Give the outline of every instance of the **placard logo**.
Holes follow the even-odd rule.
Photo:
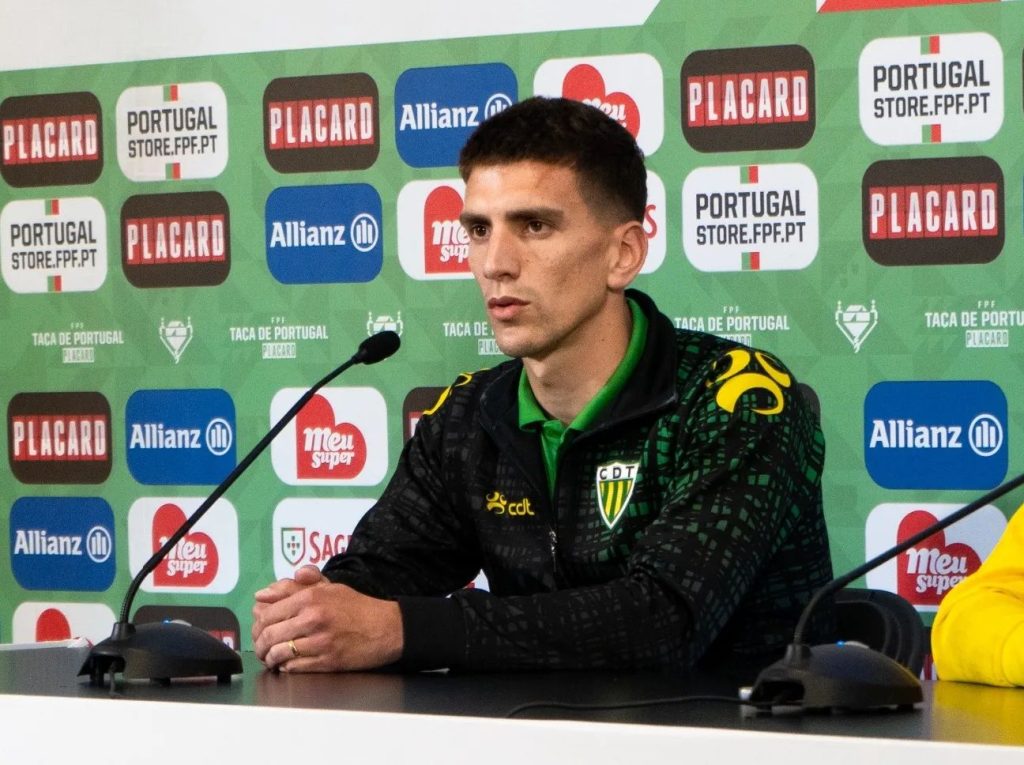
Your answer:
[[[659,62],[647,53],[578,58],[554,59],[544,62],[538,69],[534,78],[534,93],[539,95],[564,97],[590,104],[618,122],[632,134],[645,154],[649,156],[661,146],[664,130],[664,115],[663,76]]]
[[[102,206],[95,198],[83,197],[58,199],[10,201],[0,212],[0,265],[5,282],[12,291],[20,293],[70,292],[95,291],[104,283],[107,273],[106,215]]]
[[[134,479],[142,484],[218,484],[236,465],[235,436],[235,406],[229,394],[222,389],[198,389],[193,390],[138,390],[131,395],[126,405],[125,418],[125,438],[128,467]]]
[[[157,181],[215,177],[223,171],[228,161],[228,115],[226,97],[221,87],[215,81],[126,88],[118,98],[116,109],[118,162],[124,175],[133,181]]]
[[[338,185],[276,188],[267,198],[265,217],[265,235],[268,269],[278,281],[287,284],[354,282],[369,282],[380,273],[383,262],[383,245],[381,233],[382,206],[380,197],[374,188],[366,184]]]
[[[736,167],[697,168],[686,177],[682,188],[684,252],[692,265],[702,271],[790,270],[806,268],[816,257],[819,239],[818,190],[816,178],[806,166],[799,164],[779,164]]]
[[[96,484],[105,481],[110,473],[112,458],[110,406],[105,397],[95,392],[61,392],[57,393],[19,393],[14,396],[8,406],[8,457],[12,472],[20,482],[33,484]]]
[[[123,204],[121,212],[122,267],[128,281],[136,287],[144,288],[208,286],[223,283],[230,270],[230,226],[228,205],[223,196],[214,191],[132,196]]]
[[[908,381],[878,383],[869,391],[864,403],[864,445],[866,466],[873,480],[881,486],[891,489],[990,489],[1002,480],[1008,465],[1007,424],[1007,402],[1002,390],[991,381]]]
[[[814,134],[816,119],[815,72],[813,59],[806,49],[797,45],[695,51],[683,63],[680,79],[683,135],[693,148],[703,152],[796,148],[806,145]]]
[[[966,264],[991,262],[1002,252],[1005,237],[1004,182],[1001,168],[990,157],[972,157],[877,161],[869,167],[862,180],[862,235],[865,249],[874,261],[885,266]]]
[[[382,395],[374,388],[323,388],[300,412],[271,445],[274,469],[280,479],[291,485],[375,485],[385,477],[388,462],[386,406]],[[283,389],[276,394],[271,403],[270,420],[275,423],[305,391],[301,389]]]
[[[436,167],[456,164],[461,147],[474,129],[487,118],[505,109],[518,99],[518,84],[513,70],[504,63],[491,63],[411,69],[404,71],[395,84],[395,133],[398,152],[406,163],[414,167]]]
[[[352,73],[275,79],[266,88],[263,99],[264,117],[264,149],[269,164],[281,173],[366,169],[376,161],[379,151],[379,98],[376,82],[366,73]]]
[[[986,141],[997,134],[1002,124],[1004,111],[1003,52],[997,40],[987,33],[951,34],[877,39],[868,43],[861,53],[858,66],[860,122],[866,135],[877,144],[892,145]]]
[[[992,505],[987,505],[944,530],[932,535],[865,575],[868,587],[896,592],[922,611],[935,611],[943,597],[962,579],[977,570],[981,563],[992,551],[1006,525],[1004,513]],[[961,508],[961,504],[885,503],[875,507],[868,516],[865,528],[865,554],[869,559],[906,540]]]
[[[108,606],[98,603],[36,602],[24,602],[16,607],[13,617],[12,641],[16,643],[41,642],[63,640],[80,637],[95,643],[110,636],[111,625],[115,620],[115,615]]]
[[[216,501],[198,523],[173,546],[165,558],[143,582],[143,591],[227,593],[237,585],[239,571],[237,514],[232,504],[222,498]],[[128,512],[129,560],[132,575],[136,574],[144,564],[173,534],[205,498],[189,497],[160,498],[148,497],[135,500]]]
[[[373,499],[340,499],[305,498],[282,500],[274,510],[273,519],[274,553],[274,572],[279,579],[293,576],[296,569],[304,565],[322,566],[333,556],[345,552],[357,523],[374,504]]]
[[[11,509],[9,528],[12,571],[20,587],[31,590],[101,591],[108,589],[113,581],[115,570],[113,513],[108,503],[99,498],[23,497],[15,501]]]
[[[88,184],[98,179],[103,169],[102,113],[98,99],[89,92],[7,97],[0,103],[0,139],[3,147],[0,173],[7,183],[15,187],[25,187]]]

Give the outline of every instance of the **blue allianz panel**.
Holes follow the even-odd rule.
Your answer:
[[[398,152],[406,163],[414,167],[456,166],[459,152],[468,137],[483,120],[517,101],[518,82],[510,66],[500,63],[408,69],[400,75],[395,87],[395,130]]]
[[[14,502],[10,513],[9,534],[12,572],[19,585],[28,590],[105,591],[112,585],[116,569],[116,551],[113,513],[109,504],[101,498],[77,497],[22,497]]]
[[[369,282],[380,273],[383,262],[382,207],[380,196],[372,186],[365,184],[336,185],[276,188],[267,198],[265,213],[265,240],[268,268],[277,280],[285,284],[349,283]]]
[[[195,485],[220,483],[236,465],[235,435],[236,431],[235,406],[229,394],[221,389],[184,389],[180,390],[140,390],[131,395],[126,405],[125,424],[125,448],[129,470],[137,482],[154,485]]]
[[[891,489],[981,489],[993,487],[1003,480],[1008,467],[1007,404],[1003,391],[992,381],[888,381],[876,384],[867,394],[864,405],[864,446],[866,467],[873,480],[880,486]]]

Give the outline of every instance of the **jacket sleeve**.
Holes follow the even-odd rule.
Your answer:
[[[528,595],[498,597],[485,592],[459,591],[444,599],[400,596],[406,642],[403,663],[410,668],[448,667],[474,669],[693,667],[742,602],[762,570],[804,513],[820,511],[820,476],[825,446],[814,416],[794,389],[751,389],[734,400],[720,395],[721,386],[705,386],[702,378],[692,400],[684,403],[685,415],[659,437],[659,470],[670,473],[657,518],[647,526],[631,551],[625,575],[599,585]]]
[[[933,656],[939,676],[942,680],[958,680],[1004,686],[1024,686],[1024,514],[1021,507],[1011,519],[1000,540],[990,555],[978,570],[954,587],[941,601],[931,632]]]

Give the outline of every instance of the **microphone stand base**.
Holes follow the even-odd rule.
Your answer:
[[[194,626],[175,622],[158,622],[135,625],[129,622],[117,622],[112,635],[94,646],[79,671],[79,675],[88,675],[92,686],[104,686],[105,675],[121,672],[126,679],[149,679],[166,684],[173,678],[214,676],[220,682],[230,682],[231,676],[242,672],[241,658],[238,653],[207,632]]]

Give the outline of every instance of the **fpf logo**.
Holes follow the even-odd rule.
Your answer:
[[[949,590],[969,575],[975,572],[991,552],[1006,525],[1005,516],[996,506],[986,505],[973,514],[930,536],[866,575],[868,587],[895,592],[923,611],[934,611]],[[877,506],[869,514],[865,529],[867,558],[872,558],[895,545],[902,543],[961,508],[960,504],[886,503]]]
[[[682,127],[685,138],[694,149],[704,152],[797,148],[805,145],[813,135],[816,121],[815,72],[813,59],[807,50],[797,45],[709,50],[693,52],[684,61],[681,72],[681,89]]]
[[[113,582],[116,566],[114,542],[114,522],[112,508],[101,498],[25,497],[17,499],[11,509],[9,528],[12,571],[21,588],[34,590],[100,591],[108,589]]]
[[[373,499],[284,499],[274,510],[273,519],[274,571],[278,579],[291,577],[296,569],[309,564],[321,567],[333,556],[345,552],[357,523],[374,504]]]
[[[780,164],[697,168],[686,177],[682,190],[683,222],[683,246],[687,258],[698,270],[712,272],[804,269],[816,258],[819,240],[818,187],[816,178],[810,169],[800,164]]]
[[[925,144],[986,141],[997,134],[1002,124],[1004,112],[1003,51],[995,38],[985,33],[954,34],[877,39],[867,44],[861,54],[858,67],[860,123],[869,139],[880,145]]]
[[[264,117],[264,149],[269,164],[280,173],[367,169],[374,163],[379,153],[379,97],[376,82],[366,73],[352,73],[275,79],[266,88],[263,99]]]
[[[2,143],[2,160],[0,172],[7,183],[15,187],[25,187],[82,184],[92,183],[99,178],[103,168],[102,114],[99,102],[93,94],[86,92],[8,97],[0,104],[0,139]]]
[[[663,77],[660,65],[654,57],[644,53],[580,58],[546,60],[538,69],[534,78],[534,92],[538,95],[569,98],[594,106],[618,122],[631,133],[644,153],[649,156],[660,147],[663,137],[664,114]]]
[[[265,236],[268,268],[277,281],[286,284],[369,282],[380,273],[383,262],[383,245],[381,233],[382,206],[380,197],[374,187],[365,184],[276,188],[267,199],[265,214]]]
[[[272,462],[279,479],[291,485],[376,485],[385,477],[388,462],[387,413],[383,396],[375,389],[366,387],[324,388],[311,399],[272,444]],[[302,389],[285,389],[278,392],[271,402],[270,421],[275,422],[306,392]]]
[[[20,482],[34,484],[95,484],[106,481],[112,465],[111,416],[109,402],[98,392],[62,392],[58,393],[19,393],[13,397],[8,407],[8,459],[13,474]]]
[[[107,257],[106,214],[101,204],[92,197],[12,200],[0,212],[0,263],[5,284],[16,293],[75,292],[95,291],[104,283],[107,273]]]
[[[398,152],[406,163],[414,167],[436,167],[456,164],[461,147],[472,132],[487,118],[503,110],[518,100],[518,84],[512,69],[503,63],[480,64],[410,69],[400,75],[395,86],[395,130]]]
[[[235,508],[227,500],[219,499],[185,536],[174,545],[165,558],[143,582],[142,589],[147,592],[200,592],[221,594],[232,591],[238,580],[238,523]],[[149,558],[160,549],[202,502],[204,498],[192,497],[158,498],[139,498],[130,508],[128,516],[129,548],[129,563],[132,576],[136,575]]]
[[[115,621],[115,615],[108,606],[98,603],[36,602],[23,602],[14,610],[12,640],[16,643],[46,642],[83,638],[95,643],[109,637],[111,624]]]
[[[193,390],[140,390],[133,393],[127,402],[125,417],[125,438],[128,466],[133,478],[142,484],[218,484],[236,465],[235,432],[235,407],[230,395],[221,389]]]
[[[865,249],[874,261],[885,266],[962,264],[991,262],[1001,253],[1005,240],[1004,180],[1001,168],[990,157],[967,157],[877,161],[868,168],[862,181],[862,236]]]
[[[231,266],[230,221],[228,205],[223,196],[214,191],[132,196],[126,201],[121,210],[122,267],[127,280],[136,287],[145,288],[212,286],[222,283],[227,277]]]
[[[878,485],[891,489],[979,489],[993,487],[1003,479],[1008,463],[1006,396],[995,383],[988,381],[907,381],[878,383],[868,392],[864,405],[864,452],[868,472]]]

